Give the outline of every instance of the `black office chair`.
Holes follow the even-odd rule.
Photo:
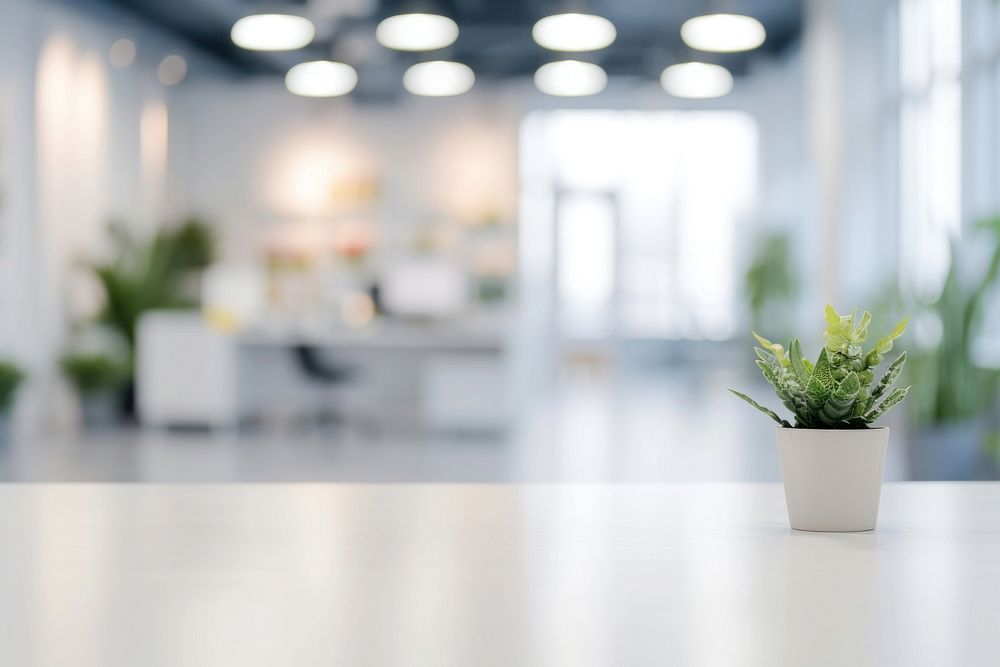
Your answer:
[[[347,383],[356,376],[356,369],[330,362],[320,347],[301,344],[293,347],[292,352],[298,367],[310,381],[330,388]],[[317,415],[317,421],[321,424],[336,424],[345,422],[344,415],[338,413],[335,407],[331,405],[329,410],[324,410]]]

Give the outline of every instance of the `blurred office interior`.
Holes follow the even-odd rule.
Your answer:
[[[725,392],[731,386],[766,396],[770,391],[752,363],[750,329],[780,341],[799,335],[811,354],[820,348],[824,304],[872,310],[877,336],[908,314],[911,400],[888,421],[896,431],[886,476],[892,479],[984,479],[1000,477],[998,264],[1000,252],[1000,5],[990,0],[439,0],[418,4],[403,0],[4,0],[0,12],[0,480],[202,481],[655,481],[780,479],[772,424]],[[722,22],[688,20],[722,14]]]

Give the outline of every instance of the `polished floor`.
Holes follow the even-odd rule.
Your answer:
[[[643,374],[576,373],[562,380],[533,409],[525,411],[503,434],[453,434],[381,431],[373,426],[297,424],[249,428],[236,433],[149,431],[133,428],[96,430],[74,435],[19,437],[0,446],[0,481],[239,482],[320,481],[384,482],[620,482],[777,481],[780,477],[772,424],[724,391],[725,387],[747,383],[726,370],[690,372],[679,370]],[[895,426],[886,469],[886,479],[987,479],[999,476],[996,461],[982,457],[963,468],[919,461],[910,435]],[[947,442],[942,442],[935,456],[951,460]]]

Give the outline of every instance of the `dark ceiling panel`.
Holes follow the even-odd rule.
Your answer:
[[[393,70],[427,57],[446,57],[460,60],[472,66],[482,78],[491,79],[531,75],[537,67],[555,55],[535,45],[529,34],[536,19],[565,7],[580,7],[609,17],[620,32],[615,44],[606,50],[578,57],[603,64],[611,75],[654,75],[663,66],[693,56],[679,38],[680,25],[688,18],[711,11],[730,11],[752,15],[763,21],[769,36],[762,48],[748,54],[697,54],[698,59],[721,63],[740,76],[754,59],[781,53],[801,35],[802,0],[623,0],[562,2],[551,0],[270,0],[265,3],[255,0],[62,0],[70,5],[112,5],[183,39],[243,75],[279,75],[298,61],[339,55],[351,40],[373,42],[374,26],[381,17],[420,6],[436,6],[456,19],[462,30],[458,43],[441,52],[428,54],[392,53],[370,42],[365,50],[352,49],[357,67],[371,71],[380,66]],[[305,14],[317,22],[318,40],[305,50],[288,53],[253,53],[232,45],[228,31],[239,17],[265,9]]]

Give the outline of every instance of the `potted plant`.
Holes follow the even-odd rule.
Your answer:
[[[985,365],[976,351],[977,343],[984,329],[989,332],[985,317],[989,312],[989,297],[995,289],[1000,269],[1000,217],[978,223],[975,227],[974,243],[986,262],[979,263],[968,248],[953,242],[951,250],[952,261],[939,297],[924,311],[923,318],[940,326],[934,327],[941,335],[930,345],[913,347],[908,373],[916,387],[909,403],[915,427],[912,434],[910,464],[911,472],[916,479],[965,479],[988,478],[995,474],[995,465],[987,449],[990,434],[996,427],[995,407],[1000,386],[1000,376],[995,358]]]
[[[842,316],[829,304],[826,308],[825,344],[815,363],[803,356],[799,339],[793,339],[787,349],[754,333],[757,343],[757,364],[783,404],[793,413],[794,424],[740,392],[730,391],[778,423],[777,439],[790,524],[793,529],[831,532],[872,530],[876,526],[889,428],[870,425],[904,399],[910,387],[891,389],[906,361],[905,351],[894,360],[876,383],[874,374],[908,324],[905,318],[887,335],[866,352],[862,345],[867,339],[871,316],[867,311],[856,322],[856,310]]]
[[[97,315],[97,322],[118,334],[127,347],[129,359],[125,365],[126,376],[123,388],[126,411],[130,417],[134,407],[132,370],[134,366],[137,329],[139,321],[144,314],[153,310],[197,307],[197,280],[201,271],[211,264],[215,253],[214,236],[210,227],[196,218],[191,218],[179,225],[162,229],[149,238],[136,237],[122,224],[114,223],[109,228],[113,251],[111,258],[89,266],[103,293],[103,304]]]
[[[60,366],[64,374],[76,390],[79,397],[84,425],[88,427],[112,423],[117,420],[120,412],[120,391],[129,378],[129,372],[126,365],[106,354],[98,353],[72,353],[61,357]]]
[[[23,375],[20,369],[12,363],[0,360],[0,442],[4,442],[7,436],[9,415],[16,391],[23,379]]]

